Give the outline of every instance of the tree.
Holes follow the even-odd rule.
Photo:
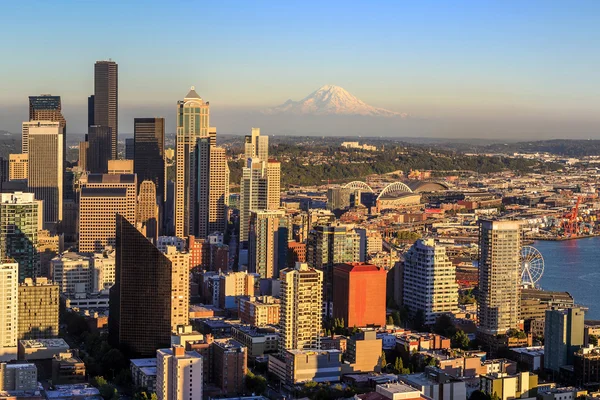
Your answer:
[[[438,334],[451,338],[455,333],[456,329],[452,320],[450,316],[446,314],[441,314],[443,315],[438,316],[435,323],[433,327],[433,331]]]
[[[387,365],[386,356],[384,351],[383,350],[381,355],[380,362],[380,367],[382,371],[386,369]]]
[[[391,317],[392,315],[394,325],[399,326],[401,326],[402,319],[399,311],[395,310],[392,314]]]
[[[156,393],[151,393],[149,396],[148,392],[144,391],[137,391],[134,396],[134,400],[158,400],[157,395]]]
[[[260,375],[255,375],[249,370],[245,377],[245,386],[248,392],[257,395],[263,395],[267,388],[267,383],[266,378]]]
[[[93,378],[92,384],[97,388],[108,384],[107,380],[102,376],[97,376]]]
[[[397,357],[394,365],[394,369],[397,374],[399,374],[403,373],[404,368],[403,361],[401,357]]]
[[[453,348],[459,348],[465,350],[469,349],[470,342],[469,338],[465,332],[459,329],[454,335],[451,339]]]
[[[387,325],[394,325],[394,321],[392,316],[390,316],[392,315],[388,316],[387,321]]]

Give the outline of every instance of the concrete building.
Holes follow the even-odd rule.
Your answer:
[[[212,343],[212,347],[214,372],[214,383],[221,389],[224,394],[239,394],[244,392],[244,379],[247,372],[247,348],[233,339],[217,339]]]
[[[581,386],[592,385],[597,386],[600,381],[600,348],[590,344],[589,346],[580,348],[574,356],[573,369],[573,375],[575,379],[575,384]]]
[[[378,338],[376,331],[366,331],[353,335],[347,342],[347,346],[345,358],[349,365],[344,364],[342,368],[344,373],[351,373],[380,372],[381,366],[382,339]],[[348,372],[345,371],[347,366]]]
[[[438,316],[446,314],[452,314],[458,311],[458,286],[456,282],[456,270],[446,253],[446,248],[435,243],[433,239],[418,239],[405,255],[403,270],[404,279],[403,296],[404,306],[414,315],[421,310],[425,318],[425,324],[434,324]]]
[[[346,327],[386,326],[386,283],[387,271],[383,268],[370,264],[354,262],[334,265],[333,274],[333,318],[343,319]]]
[[[115,250],[110,247],[99,253],[95,253],[90,258],[92,273],[92,291],[97,292],[110,289],[115,281]]]
[[[278,160],[268,159],[267,164],[267,180],[268,184],[267,193],[267,209],[272,210],[276,210],[280,208],[281,204],[281,164]]]
[[[118,160],[108,160],[108,174],[113,175],[134,174],[134,161],[131,159],[122,159]],[[140,180],[138,177],[138,183]]]
[[[238,316],[242,322],[254,326],[259,327],[267,325],[275,325],[279,324],[280,314],[280,300],[271,296],[250,296],[247,298],[240,298],[238,305]]]
[[[420,390],[421,394],[433,400],[441,400],[450,399],[455,400],[467,398],[466,386],[464,380],[454,378],[435,367],[426,367],[425,372],[398,376],[400,381]]]
[[[27,183],[29,191],[33,193],[37,200],[43,200],[43,220],[45,229],[53,229],[63,218],[65,154],[64,130],[58,122],[33,121],[24,123],[28,125],[28,178]]]
[[[32,278],[38,276],[40,264],[38,249],[38,232],[42,229],[43,217],[42,201],[35,199],[33,193],[14,192],[0,194],[0,260],[14,259],[19,265],[19,280],[23,281],[27,277]]]
[[[24,180],[28,179],[28,154],[9,154],[9,181],[20,180]]]
[[[297,263],[295,267],[282,270],[280,274],[281,288],[280,296],[281,304],[281,315],[280,319],[281,335],[280,347],[282,356],[286,350],[311,350],[320,349],[320,341],[322,325],[322,296],[323,272],[304,263]]]
[[[182,346],[174,346],[169,349],[160,349],[156,351],[157,359],[157,367],[156,392],[159,400],[201,400],[203,391],[203,359],[196,351],[186,351]]]
[[[227,160],[226,149],[219,147],[211,146],[210,151],[209,193],[208,204],[208,235],[216,232],[225,233],[227,226],[227,215],[226,211],[229,197],[229,169]]]
[[[573,365],[574,353],[584,345],[584,310],[580,308],[571,308],[564,310],[546,310],[544,342],[544,368],[558,373],[563,365]]]
[[[96,61],[94,68],[94,98],[93,102],[94,112],[93,124],[111,128],[111,159],[118,159],[118,66],[116,62],[109,60],[107,61]]]
[[[29,121],[45,121],[58,122],[64,133],[66,133],[66,121],[61,111],[62,109],[61,100],[60,96],[53,96],[49,94],[44,94],[37,96],[29,96]],[[23,124],[22,135],[22,153],[27,154],[29,149],[28,136],[28,126]]]
[[[422,400],[429,399],[421,394],[419,390],[403,383],[386,383],[382,384],[376,385],[375,392],[376,397],[370,393],[356,396],[360,399],[367,400]]]
[[[327,208],[330,210],[341,210],[348,209],[357,205],[360,204],[361,194],[361,189],[355,188],[337,187],[332,188],[328,188],[327,193]]]
[[[54,356],[52,360],[52,384],[69,384],[86,383],[86,370],[84,362],[80,359],[74,351],[68,351],[62,352]]]
[[[538,388],[538,392],[537,399],[542,400],[575,400],[583,397],[587,397],[588,391],[581,388],[574,387],[570,386],[571,387],[561,387],[549,389],[544,389]]]
[[[0,361],[9,361],[17,358],[18,318],[18,264],[14,262],[5,262],[0,264],[0,282],[4,283],[0,287]]]
[[[29,363],[23,364],[12,364],[0,363],[0,392],[7,392],[16,391],[20,392],[29,391],[34,391],[38,390],[37,373],[37,367],[33,364]]]
[[[164,118],[134,118],[134,171],[137,176],[139,183],[148,180],[153,182],[155,186],[156,203],[162,204],[166,199],[166,187],[165,183],[166,175],[164,149],[165,151],[165,122]]]
[[[248,242],[248,270],[258,274],[264,279],[269,279],[276,278],[279,270],[285,268],[287,265],[279,265],[279,253],[280,241],[283,241],[287,249],[287,235],[280,235],[280,230],[287,230],[285,212],[281,210],[251,210],[250,213]]]
[[[18,356],[19,360],[31,361],[42,360],[49,360],[53,359],[55,355],[69,351],[70,348],[64,339],[58,338],[53,339],[43,339],[21,340],[18,341]]]
[[[133,387],[145,388],[150,393],[156,393],[157,365],[157,358],[143,358],[141,359],[130,359],[130,368],[132,379]]]
[[[520,269],[521,227],[519,221],[488,221],[484,220],[479,223],[479,287],[477,303],[478,303],[479,333],[485,336],[492,336],[504,334],[510,329],[515,329],[519,327],[520,294]]]
[[[241,296],[255,296],[256,288],[260,278],[255,274],[244,272],[227,272],[229,273],[219,275],[218,296],[219,296],[218,307],[224,309],[238,309],[238,301]]]
[[[327,383],[339,382],[341,378],[341,357],[342,353],[338,350],[285,350],[280,359],[269,355],[269,371],[273,373],[282,381],[292,385],[313,381],[319,383],[329,382]]]
[[[91,293],[94,286],[92,278],[93,274],[90,265],[90,258],[81,254],[73,252],[66,252],[51,260],[51,267],[50,276],[54,283],[58,285],[60,293],[70,294],[81,293]]]
[[[279,333],[274,327],[267,327],[259,328],[249,325],[233,325],[231,329],[231,335],[234,339],[242,344],[247,348],[248,356],[253,357],[261,356],[278,352],[279,348]]]
[[[512,375],[501,373],[494,373],[480,376],[480,380],[481,390],[485,393],[491,395],[497,395],[500,400],[525,399],[534,398],[537,396],[538,376],[529,372],[523,372]]]
[[[18,294],[18,340],[27,339],[50,338],[58,336],[59,330],[59,285],[49,282],[47,278],[38,277],[34,280],[30,278],[26,278],[24,282],[19,285]]]
[[[136,223],[141,225],[146,232],[146,237],[155,239],[158,237],[160,224],[159,207],[157,203],[157,190],[154,182],[150,180],[145,180],[140,185],[139,194],[137,204]]]
[[[168,246],[164,254],[170,262],[171,266],[171,330],[176,331],[178,326],[184,326],[189,324],[189,305],[190,301],[189,282],[189,261],[190,255],[186,252],[179,252],[174,246]]]
[[[250,210],[266,210],[268,205],[268,187],[267,162],[257,158],[248,158],[242,170],[242,176],[240,184],[240,203],[239,207],[240,215],[240,241],[241,249],[244,249],[247,245],[250,229]]]
[[[212,141],[216,141],[216,130],[214,135],[209,134],[209,121],[210,113],[209,102],[205,102],[192,87],[182,102],[178,100],[177,110],[176,155],[177,159],[176,164],[175,216],[174,220],[175,228],[175,236],[184,237],[194,234],[194,227],[196,219],[195,206],[197,201],[192,182],[196,182],[195,165],[195,148],[197,140],[201,138],[208,138]]]

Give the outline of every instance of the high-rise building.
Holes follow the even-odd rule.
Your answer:
[[[156,349],[169,347],[171,338],[171,329],[172,271],[171,262],[166,255],[161,252],[123,216],[117,214],[116,223],[116,260],[115,283],[110,290],[109,331],[109,340],[113,346],[119,347],[129,354],[139,357],[151,357],[156,353]]]
[[[9,181],[18,180],[24,180],[28,179],[28,154],[9,154]]]
[[[159,208],[157,204],[157,196],[155,183],[151,180],[146,180],[141,183],[138,197],[136,222],[142,224],[146,231],[146,237],[151,238],[157,238],[159,233]]]
[[[110,289],[115,281],[115,249],[110,248],[98,253],[94,253],[90,259],[92,271],[92,280],[93,292],[97,292]]]
[[[227,217],[226,208],[228,203],[229,193],[229,169],[227,161],[226,150],[220,147],[211,146],[210,151],[209,195],[208,206],[208,235],[216,232],[225,233],[227,228]]]
[[[185,351],[185,348],[181,346],[173,346],[172,348],[156,349],[157,366],[156,364],[156,391],[158,400],[201,400],[203,391],[203,357],[195,351]]]
[[[107,126],[96,125],[88,126],[88,131],[87,140],[88,144],[87,149],[86,165],[89,172],[94,173],[104,174],[108,172],[108,161],[112,159],[112,137],[111,128]]]
[[[276,278],[280,269],[284,269],[287,265],[279,265],[278,250],[280,246],[280,239],[279,230],[282,228],[286,229],[285,220],[285,212],[282,210],[275,210],[271,211],[263,210],[251,210],[250,215],[248,250],[248,270],[258,274],[264,279],[269,279]],[[287,236],[283,240],[287,249]]]
[[[504,334],[510,329],[516,329],[519,325],[520,293],[520,269],[521,229],[519,221],[502,221],[482,220],[479,225],[480,229],[479,236],[479,279],[478,302],[479,333],[488,336],[493,336]]]
[[[322,298],[323,272],[304,263],[297,263],[295,267],[282,270],[280,274],[281,288],[280,296],[281,302],[281,316],[280,320],[281,338],[280,349],[282,354],[287,350],[320,349],[320,342],[322,323]]]
[[[25,279],[24,283],[19,285],[18,294],[18,340],[27,339],[50,338],[58,336],[59,330],[59,286],[49,281],[45,278],[38,277],[34,280],[30,278]]]
[[[245,390],[244,381],[247,371],[247,348],[240,343],[232,339],[217,339],[212,343],[212,347],[214,371],[214,383],[226,394],[236,394],[241,393]]]
[[[177,107],[176,158],[176,165],[175,216],[174,220],[175,228],[175,235],[179,237],[185,237],[193,233],[196,218],[195,213],[196,196],[192,185],[196,182],[195,163],[195,151],[197,139],[210,137],[213,142],[215,139],[209,124],[209,102],[204,102],[192,86],[183,101],[179,101]]]
[[[156,193],[161,204],[165,199],[166,194],[165,191],[165,162],[164,158],[165,122],[164,118],[134,118],[134,171],[137,175],[139,183],[148,180],[153,181],[156,186]]]
[[[360,237],[350,226],[342,225],[318,225],[309,231],[307,242],[306,255],[306,261],[310,267],[322,270],[324,273],[324,298],[327,308],[327,314],[330,316],[333,299],[333,268],[335,264],[358,262],[360,261]]]
[[[370,264],[358,263],[335,264],[333,272],[333,317],[344,321],[346,327],[386,326],[386,283],[387,271],[383,268]]]
[[[267,165],[267,179],[268,183],[267,196],[267,208],[270,210],[275,210],[280,208],[281,198],[281,163],[276,160],[268,160]]]
[[[78,155],[78,164],[79,170],[83,171],[87,171],[88,170],[87,161],[89,146],[89,142],[87,141],[81,141],[83,142],[79,142]]]
[[[126,138],[125,141],[125,159],[129,160],[133,160],[135,155],[135,142],[134,138]]]
[[[109,61],[96,61],[94,68],[94,94],[93,98],[94,110],[94,124],[111,128],[111,159],[117,159],[118,153],[118,64],[110,59]]]
[[[584,310],[580,308],[569,308],[567,309],[560,309],[546,310],[545,316],[544,339],[544,368],[558,373],[561,367],[568,365],[573,365],[575,352],[584,346]]]
[[[192,231],[194,235],[201,239],[205,239],[211,231],[208,230],[210,191],[210,178],[211,174],[210,167],[210,158],[211,150],[210,139],[206,137],[197,139],[194,154],[194,160],[195,164],[193,168],[195,172],[195,178],[190,184],[194,193],[195,199],[194,210],[195,220],[193,221],[194,225]]]
[[[94,125],[95,125],[94,118],[95,118],[94,114],[95,110],[94,99],[94,95],[90,95],[88,98],[88,127]]]
[[[46,95],[34,96],[29,96],[29,121],[44,121],[59,122],[61,128],[63,133],[66,133],[66,121],[61,112],[61,100],[60,96]],[[22,153],[27,154],[29,150],[28,135],[30,125],[23,124],[22,129]]]
[[[28,124],[28,144],[29,150],[28,187],[37,200],[43,200],[44,229],[52,229],[63,219],[64,177],[65,166],[64,151],[64,134],[59,122],[47,122],[33,121],[24,124]]]
[[[14,260],[19,266],[18,276],[21,283],[26,277],[33,278],[39,274],[38,233],[42,227],[42,202],[35,199],[33,193],[14,192],[16,193],[0,193],[0,260]]]
[[[120,214],[133,224],[136,220],[136,197],[137,185],[135,174],[112,175],[108,174],[89,174],[81,179],[81,187],[79,213],[79,251],[85,253],[102,252],[106,246],[114,246],[115,242],[116,214]]]
[[[172,287],[171,296],[171,329],[173,332],[177,330],[177,326],[188,325],[189,323],[190,284],[189,279],[189,270],[190,254],[186,252],[180,252],[173,246],[168,246],[164,254],[170,262],[171,266],[171,283]]]
[[[242,296],[254,296],[260,277],[255,274],[243,271],[237,272],[230,272],[232,271],[219,275],[218,292],[218,307],[224,309],[238,309],[237,300]]]
[[[446,253],[445,247],[435,243],[433,239],[421,239],[416,241],[405,255],[403,271],[404,276],[403,291],[403,298],[404,306],[414,315],[419,311],[423,313],[426,324],[434,324],[438,316],[445,314],[452,314],[458,310],[458,286],[456,282],[456,270]]]
[[[260,136],[260,128],[251,128],[251,134],[245,136],[245,158],[257,158],[267,162],[268,159],[268,146],[269,140],[268,136]]]
[[[0,264],[0,282],[3,282],[0,286],[0,361],[8,361],[17,359],[18,321],[18,264],[15,262],[4,262]]]

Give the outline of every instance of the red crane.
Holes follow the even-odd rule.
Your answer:
[[[567,213],[563,216],[563,221],[561,224],[565,236],[570,236],[577,235],[579,232],[578,224],[577,223],[578,211],[581,199],[578,195],[576,203],[571,212]]]

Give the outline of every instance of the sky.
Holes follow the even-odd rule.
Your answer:
[[[113,58],[119,65],[119,92],[120,132],[132,132],[133,117],[166,116],[168,130],[174,131],[175,104],[194,85],[198,93],[211,103],[212,121],[221,132],[249,131],[247,113],[283,103],[287,99],[299,100],[326,83],[338,85],[371,105],[410,114],[414,120],[390,134],[443,136],[558,137],[600,138],[600,50],[599,0],[491,1],[482,0],[409,2],[405,1],[245,1],[205,2],[127,1],[3,1],[0,6],[0,128],[18,133],[21,123],[27,116],[27,95],[46,93],[61,95],[70,133],[86,131],[86,100],[93,90],[93,65],[96,60]],[[279,123],[271,122],[274,133],[287,130]]]

